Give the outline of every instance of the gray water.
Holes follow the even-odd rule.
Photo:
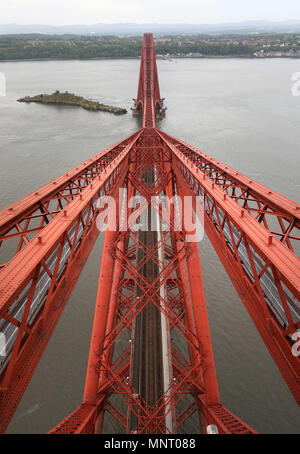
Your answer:
[[[300,71],[300,60],[187,60],[158,61],[159,74],[162,96],[166,98],[167,115],[160,128],[200,148],[204,151],[253,178],[295,200],[299,199],[300,185],[299,175],[300,161],[300,97],[296,98],[291,95],[291,74]],[[32,62],[0,63],[0,72],[5,73],[7,81],[7,96],[0,99],[0,209],[51,180],[137,129],[138,123],[129,112],[126,116],[118,117],[102,112],[94,113],[75,108],[19,104],[15,100],[23,96],[65,90],[110,104],[130,109],[137,90],[139,64],[138,60],[110,60],[106,61]],[[222,403],[261,433],[300,433],[300,411],[266,349],[207,238],[204,239],[200,249],[217,372]],[[84,270],[9,427],[9,433],[45,433],[81,404],[85,377],[103,239],[99,238]]]

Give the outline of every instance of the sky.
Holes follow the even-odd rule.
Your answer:
[[[291,20],[300,20],[300,0],[0,0],[0,23],[63,25],[84,24],[132,22],[137,23],[177,23],[208,24],[226,22],[238,22],[248,20],[268,20],[272,21]]]

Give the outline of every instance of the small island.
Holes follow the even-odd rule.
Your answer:
[[[45,94],[41,94],[33,97],[27,96],[18,100],[18,102],[33,103],[51,104],[62,105],[69,105],[81,107],[87,110],[94,111],[100,111],[112,113],[116,115],[123,115],[127,113],[127,110],[122,108],[107,105],[94,101],[87,100],[83,97],[67,92],[62,93],[57,90],[56,92],[50,95]]]

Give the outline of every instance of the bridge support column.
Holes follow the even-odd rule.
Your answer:
[[[111,291],[114,267],[113,253],[113,243],[115,232],[107,230],[105,236],[105,237],[98,289],[93,328],[92,334],[87,372],[84,395],[84,403],[94,404],[96,402],[99,383],[99,360],[101,360],[102,353],[108,317]]]

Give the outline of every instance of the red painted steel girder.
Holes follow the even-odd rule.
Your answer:
[[[134,135],[129,143],[117,156],[105,170],[84,189],[81,194],[77,197],[42,230],[39,235],[23,248],[0,272],[0,328],[6,339],[7,356],[1,359],[0,392],[0,431],[4,432],[26,387],[66,303],[78,279],[87,258],[99,233],[96,222],[100,209],[98,203],[99,197],[116,196],[119,188],[123,185],[128,169],[128,161],[129,155],[136,142],[138,135]]]
[[[223,190],[213,182],[194,164],[170,142],[164,139],[166,145],[173,153],[172,169],[179,184],[185,188],[185,194],[193,197],[200,196],[204,199],[204,210],[205,216],[204,227],[223,264],[270,352],[292,393],[299,405],[300,399],[300,361],[292,352],[292,335],[300,326],[300,279],[299,258],[288,248],[275,238],[270,242],[270,233],[248,213],[243,210],[230,196],[224,194]]]
[[[197,411],[204,434],[208,423],[217,425],[221,433],[255,433],[252,429],[220,404],[208,324],[198,250],[196,245],[186,245],[184,232],[174,232],[174,212],[173,208],[169,232],[162,232],[155,245],[150,247],[142,241],[138,233],[130,230],[115,233],[114,244],[112,244],[113,233],[107,233],[102,261],[92,337],[84,403],[73,413],[55,428],[50,433],[93,433],[102,426],[104,411],[108,412],[126,432],[162,434],[178,431]],[[125,338],[133,340],[134,327],[138,317],[150,304],[154,304],[166,319],[169,332],[170,378],[156,402],[150,405],[133,385],[133,351],[136,347],[132,341],[130,355]],[[175,181],[171,180],[170,153],[157,147],[157,133],[153,130],[145,130],[137,142],[136,150],[132,157],[128,180],[138,193],[143,193],[148,201],[147,194],[159,194],[163,192],[171,198],[174,194]],[[159,273],[154,280],[142,274],[146,264],[158,267]],[[189,357],[183,357],[176,347],[174,341],[179,336],[189,352]],[[142,178],[151,166],[156,177],[153,184],[148,184]],[[164,219],[164,212],[157,207],[161,223]],[[115,270],[107,263],[115,257]],[[152,144],[156,144],[156,154],[151,152]],[[118,345],[118,355],[112,355]],[[116,322],[105,323],[107,318]],[[100,426],[96,424],[97,419],[101,421]],[[140,297],[136,297],[138,287]],[[127,410],[122,409],[122,402]],[[188,276],[187,269],[192,272]]]
[[[87,187],[91,183],[100,176],[112,162],[139,133],[139,131],[121,141],[109,147],[92,158],[72,169],[68,172],[20,200],[12,204],[0,212],[0,270],[44,228],[59,213]]]
[[[280,240],[284,245],[293,250],[292,243],[300,239],[300,204],[266,187],[227,165],[213,158],[185,142],[171,136],[162,131],[158,131],[164,138],[181,152],[185,158],[190,160],[203,174],[217,186],[219,186],[226,194],[236,201],[240,206],[246,210],[261,224],[272,234]]]
[[[60,189],[53,192],[50,186],[41,194],[30,195],[15,213],[4,213],[2,235],[19,239],[17,254],[0,272],[0,314],[6,327],[17,330],[8,364],[3,364],[0,380],[0,430],[4,431],[25,389],[99,233],[96,227],[96,201],[99,195],[115,195],[121,184],[126,183],[130,189],[144,195],[148,201],[152,195],[181,193],[191,195],[195,204],[197,194],[204,197],[206,231],[233,283],[296,399],[299,403],[299,360],[291,355],[291,333],[298,328],[299,264],[291,246],[298,237],[293,230],[299,228],[298,205],[260,185],[192,147],[155,129],[155,111],[162,108],[159,89],[153,35],[146,34],[143,41],[139,88],[136,107],[143,110],[143,130],[114,146],[97,162],[85,163],[82,175],[64,176]],[[79,408],[54,429],[51,433],[94,433],[102,430],[104,411],[108,411],[126,431],[134,430],[140,433],[170,433],[170,426],[175,432],[197,411],[203,432],[208,423],[217,425],[220,433],[255,433],[252,429],[219,403],[199,259],[195,256],[196,250],[185,243],[184,232],[174,232],[174,211],[168,233],[163,233],[160,240],[151,248],[134,231],[118,232],[109,241],[109,253],[103,256],[111,261],[110,252],[115,259],[114,269],[100,283],[98,299],[106,292],[109,302],[107,319],[95,328],[96,342],[91,348],[89,366],[93,376],[87,378],[87,399]],[[168,327],[170,354],[170,384],[152,405],[132,386],[133,342],[117,353],[114,348],[122,336],[132,340],[137,317],[151,304],[161,313]],[[175,332],[185,344],[188,355],[182,356],[173,343],[172,336]],[[153,279],[147,278],[141,270],[150,262],[160,273]],[[126,414],[110,399],[117,396],[129,408]],[[47,292],[40,301],[37,297],[46,278]],[[146,184],[143,177],[151,170],[155,182]],[[47,196],[56,201],[58,205],[52,210]],[[278,220],[280,231],[276,230],[270,217]],[[164,218],[164,212],[159,208],[160,223]],[[28,241],[40,229],[39,237]],[[38,226],[28,225],[39,218]],[[136,297],[136,288],[141,290],[140,298]],[[55,217],[45,228],[48,217]],[[183,408],[177,411],[179,401]]]

